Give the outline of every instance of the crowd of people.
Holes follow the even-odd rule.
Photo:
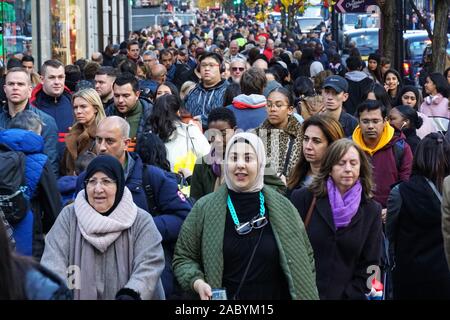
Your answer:
[[[32,56],[18,54],[8,60],[0,88],[0,191],[0,252],[0,299],[87,299],[91,300],[212,299],[215,289],[225,290],[228,299],[253,300],[312,300],[417,299],[450,299],[450,70],[426,74],[423,88],[402,85],[402,77],[379,52],[372,52],[365,63],[356,48],[351,48],[344,62],[327,28],[305,34],[299,30],[281,34],[280,24],[269,19],[263,23],[236,16],[206,13],[198,15],[197,26],[174,23],[133,32],[128,40],[66,66],[56,60],[45,61],[37,72]]]

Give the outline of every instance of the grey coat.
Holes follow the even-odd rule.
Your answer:
[[[143,300],[153,299],[158,300],[165,298],[160,276],[164,268],[164,255],[161,243],[161,236],[156,227],[150,214],[138,207],[136,219],[131,227],[123,232],[116,241],[125,236],[124,232],[128,232],[130,241],[128,251],[133,257],[133,269],[126,283],[119,283],[118,268],[116,257],[115,246],[111,245],[103,254],[94,248],[95,255],[95,270],[80,270],[80,272],[95,272],[97,295],[99,300],[107,300],[114,299],[117,292],[123,288],[128,288],[138,292]],[[75,258],[76,235],[80,233],[73,203],[64,208],[61,212],[45,240],[45,250],[40,263],[64,279],[68,278],[68,285],[70,289],[75,289],[70,280],[74,280],[74,275],[67,272],[73,269]],[[87,241],[83,241],[83,245],[91,245]]]

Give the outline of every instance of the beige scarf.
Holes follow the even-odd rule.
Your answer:
[[[93,246],[103,253],[107,250],[110,245],[121,235],[122,231],[126,230],[132,226],[137,216],[137,207],[133,201],[131,193],[127,187],[125,187],[124,194],[116,209],[108,216],[104,216],[92,208],[85,197],[85,191],[81,190],[78,194],[75,201],[75,212],[78,222],[78,227],[83,237]]]

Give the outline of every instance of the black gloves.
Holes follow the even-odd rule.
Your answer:
[[[141,300],[140,294],[137,292],[131,289],[127,288],[121,288],[116,294],[115,299],[118,300]]]

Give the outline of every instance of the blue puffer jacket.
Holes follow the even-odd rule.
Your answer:
[[[58,129],[55,120],[50,116],[46,113],[32,106],[28,103],[24,110],[32,111],[40,117],[41,121],[45,124],[42,128],[41,136],[43,137],[44,141],[44,152],[49,158],[52,169],[56,176],[59,174],[59,160],[57,148],[58,134]],[[12,118],[9,113],[7,105],[5,105],[0,108],[0,127],[7,129]]]
[[[211,110],[219,107],[223,107],[224,97],[225,91],[229,85],[229,81],[223,80],[216,85],[210,88],[204,88],[201,83],[197,84],[194,88],[185,99],[185,106],[188,111],[194,116],[201,115],[202,123],[203,127],[207,127],[207,118]]]
[[[35,267],[31,268],[26,272],[25,281],[25,294],[27,300],[73,300],[73,293],[66,287],[65,281],[49,270],[41,265],[36,265]]]
[[[140,119],[139,124],[136,135],[137,139],[139,139],[140,135],[144,132],[146,124],[146,121],[152,112],[153,110],[153,105],[151,101],[147,99],[143,98],[139,98],[140,103],[142,104],[143,110],[143,114]],[[113,103],[108,106],[105,110],[106,117],[107,116],[118,116],[122,117],[122,116],[117,110],[113,101]]]
[[[0,132],[0,143],[7,145],[11,150],[23,152],[26,156],[25,163],[25,177],[27,188],[25,193],[28,199],[32,199],[36,197],[36,192],[43,170],[48,158],[43,152],[44,146],[43,138],[31,131],[20,129],[9,129]],[[29,210],[23,219],[13,226],[13,235],[16,242],[16,249],[21,254],[29,256],[33,255],[34,230],[34,226],[40,219],[39,213]]]
[[[61,176],[57,181],[58,189],[61,194],[62,198],[62,202],[63,206],[67,205],[75,199],[76,194],[75,194],[77,182],[77,176]]]

